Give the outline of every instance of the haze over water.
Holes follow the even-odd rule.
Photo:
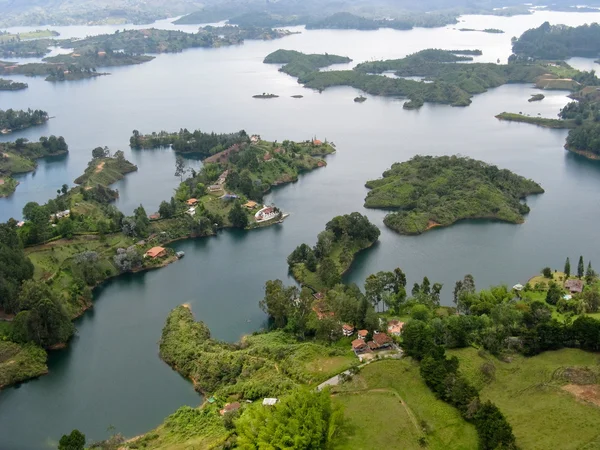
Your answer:
[[[55,117],[45,125],[0,138],[4,140],[53,134],[64,136],[71,149],[67,158],[40,162],[37,172],[19,178],[21,184],[12,198],[0,200],[0,220],[17,217],[26,201],[45,202],[64,183],[69,183],[82,173],[96,145],[125,150],[126,156],[140,168],[115,185],[121,196],[116,205],[128,215],[141,202],[152,213],[161,201],[170,197],[177,184],[174,153],[168,149],[131,151],[127,143],[133,129],[144,132],[185,128],[219,132],[245,130],[270,140],[326,138],[337,145],[338,153],[327,158],[328,166],[301,177],[297,183],[276,189],[265,198],[291,214],[284,224],[251,232],[225,231],[216,237],[180,242],[173,246],[187,253],[184,259],[161,270],[125,276],[105,284],[95,292],[95,307],[76,322],[79,333],[68,349],[50,355],[50,375],[0,393],[0,448],[22,449],[40,448],[76,427],[92,440],[103,438],[110,424],[129,437],[150,430],[181,405],[198,405],[201,400],[190,384],[158,359],[158,341],[167,312],[180,303],[190,303],[197,319],[205,320],[216,338],[232,341],[263,326],[264,315],[258,308],[265,280],[279,278],[291,284],[284,259],[300,242],[314,243],[318,233],[333,216],[360,210],[382,229],[379,245],[361,254],[345,278],[360,285],[369,273],[403,267],[411,284],[426,275],[434,282],[444,282],[443,301],[449,305],[454,281],[471,272],[480,288],[495,284],[524,282],[544,266],[561,267],[567,255],[574,259],[581,254],[600,265],[596,225],[600,220],[600,165],[563,151],[566,131],[498,121],[494,115],[506,111],[554,117],[569,100],[566,92],[546,92],[543,102],[526,102],[536,90],[528,85],[506,85],[475,97],[468,108],[426,104],[419,112],[402,110],[403,100],[369,96],[363,105],[352,102],[359,90],[335,87],[320,94],[300,87],[295,79],[277,71],[278,66],[262,64],[263,57],[280,47],[310,53],[333,53],[352,57],[354,65],[369,59],[398,58],[425,48],[484,50],[475,61],[505,62],[510,54],[510,38],[546,21],[571,25],[600,21],[600,13],[538,13],[506,18],[466,15],[458,25],[437,29],[358,31],[308,31],[271,42],[247,41],[244,45],[217,49],[195,49],[176,54],[158,55],[154,61],[138,66],[106,69],[113,75],[90,80],[52,84],[40,78],[24,78],[30,88],[23,92],[0,92],[0,109],[40,108]],[[523,225],[483,222],[465,222],[416,237],[399,236],[383,227],[384,212],[364,209],[365,181],[376,178],[394,162],[404,161],[416,154],[461,154],[492,163],[538,181],[547,193],[527,200],[532,210]],[[112,32],[120,27],[55,27],[65,37]],[[501,28],[506,34],[458,32],[458,28]],[[588,70],[594,67],[593,61],[577,57],[571,64]],[[252,99],[252,95],[264,92],[280,95],[271,101]],[[193,32],[195,25],[176,28]],[[166,20],[154,26],[167,27]]]

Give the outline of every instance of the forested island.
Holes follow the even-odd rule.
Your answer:
[[[36,57],[42,57],[50,52],[49,46],[56,45],[56,41],[49,39],[45,39],[23,40],[15,38],[11,40],[0,40],[0,57],[5,58],[11,58],[15,57],[19,58]]]
[[[547,21],[539,27],[526,31],[517,39],[513,43],[513,59],[528,58],[546,60],[563,60],[574,56],[587,57],[600,57],[600,25],[596,23],[588,24],[576,27],[571,27],[563,25],[551,25]]]
[[[573,75],[579,72],[566,65],[553,65],[538,63],[512,63],[504,65],[488,63],[460,64],[472,60],[474,55],[482,54],[480,50],[450,50],[426,49],[401,59],[359,63],[353,70],[333,71],[318,71],[318,69],[337,63],[350,62],[348,58],[336,55],[308,55],[293,51],[279,50],[267,56],[263,62],[285,64],[280,70],[298,78],[298,82],[309,88],[321,91],[332,86],[349,86],[373,95],[393,96],[409,98],[408,108],[418,108],[425,102],[449,104],[453,106],[466,106],[470,104],[472,95],[484,92],[488,89],[508,83],[534,83],[541,77],[545,79],[558,78],[568,69]],[[429,83],[402,78],[415,76],[424,77]],[[385,72],[393,71],[399,78],[380,76]]]
[[[27,83],[17,82],[0,78],[0,91],[13,91],[26,89],[28,88],[28,84]]]
[[[41,137],[38,142],[30,142],[26,139],[18,139],[13,143],[0,143],[0,197],[6,197],[14,192],[18,184],[11,175],[30,172],[35,170],[37,166],[36,160],[44,157],[65,155],[68,151],[68,146],[63,137],[49,136],[51,137]]]
[[[402,234],[419,234],[438,226],[448,226],[460,220],[469,219],[488,219],[499,220],[518,224],[524,221],[524,215],[529,212],[529,207],[520,201],[529,195],[543,193],[543,189],[536,182],[524,178],[504,169],[465,157],[449,156],[436,157],[426,156],[416,156],[407,162],[394,164],[390,170],[384,172],[383,178],[366,182],[366,187],[371,189],[365,200],[365,207],[391,209],[399,210],[387,215],[384,220],[385,225]]]
[[[331,288],[341,282],[341,277],[349,268],[356,254],[360,251],[370,247],[376,243],[380,234],[379,229],[364,216],[357,212],[335,217],[327,223],[324,231],[319,234],[316,245],[312,248],[306,244],[299,245],[288,257],[287,262],[295,280],[302,284],[317,290]]]
[[[50,119],[46,111],[28,109],[27,111],[23,110],[17,110],[9,109],[7,110],[0,110],[0,134],[8,134],[14,131],[22,130],[34,126],[41,125]]]

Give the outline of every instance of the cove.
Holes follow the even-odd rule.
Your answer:
[[[177,242],[172,246],[187,253],[183,259],[163,269],[114,279],[95,291],[95,307],[76,322],[79,333],[67,350],[51,354],[49,376],[0,392],[0,448],[40,449],[77,427],[91,440],[104,438],[109,424],[128,437],[148,431],[181,405],[198,405],[202,400],[189,384],[158,359],[158,342],[167,312],[180,303],[190,303],[196,317],[205,321],[216,338],[232,341],[263,326],[265,317],[258,307],[265,280],[279,278],[290,284],[285,258],[301,242],[311,243],[333,216],[359,210],[383,230],[379,244],[360,254],[345,279],[362,285],[367,274],[402,266],[411,284],[425,276],[444,285],[442,301],[450,305],[453,282],[472,272],[479,287],[500,283],[523,282],[546,265],[561,267],[566,256],[583,255],[595,263],[600,252],[595,225],[600,219],[600,165],[564,151],[565,131],[497,121],[493,116],[505,110],[552,117],[569,101],[565,92],[548,92],[544,101],[531,104],[526,99],[538,91],[527,85],[506,85],[475,97],[467,109],[427,104],[419,111],[403,111],[402,100],[373,97],[363,104],[354,104],[355,89],[340,88],[318,93],[302,89],[294,79],[261,62],[264,56],[279,48],[349,55],[356,63],[374,57],[398,57],[428,47],[461,48],[481,47],[484,62],[508,57],[511,37],[543,22],[579,24],[599,19],[597,14],[538,13],[512,18],[464,17],[466,28],[489,28],[491,23],[508,32],[503,35],[461,33],[450,27],[430,30],[358,32],[354,31],[309,31],[273,42],[248,42],[242,46],[162,55],[146,65],[111,69],[111,77],[62,85],[27,78],[29,91],[0,94],[2,108],[45,108],[54,118],[42,127],[11,135],[11,139],[52,134],[65,135],[71,151],[65,160],[40,162],[37,173],[24,177],[14,197],[0,201],[0,220],[19,215],[26,201],[45,201],[58,187],[82,174],[94,146],[103,145],[126,151],[126,157],[140,168],[115,185],[121,196],[116,206],[128,213],[141,202],[149,212],[170,195],[180,180],[173,175],[175,156],[170,150],[129,151],[128,140],[133,128],[145,132],[186,128],[224,132],[245,129],[272,140],[326,138],[336,143],[339,152],[327,158],[327,167],[301,177],[296,183],[273,190],[265,199],[292,213],[283,225],[248,232],[224,231],[214,237]],[[528,201],[531,211],[523,225],[483,222],[463,222],[419,236],[400,236],[382,226],[385,212],[364,209],[365,181],[379,177],[391,164],[418,154],[440,155],[457,153],[493,163],[539,182],[547,192]],[[250,96],[264,90],[281,96],[268,102],[258,102]]]

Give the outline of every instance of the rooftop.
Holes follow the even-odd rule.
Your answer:
[[[165,251],[165,248],[159,246],[149,249],[145,254],[151,257],[154,258],[158,256]]]

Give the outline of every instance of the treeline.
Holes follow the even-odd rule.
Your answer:
[[[538,28],[527,30],[517,39],[513,41],[513,48],[514,58],[553,59],[565,59],[576,56],[585,57],[597,57],[600,53],[600,25],[596,23],[582,25],[577,27],[572,27],[564,25],[551,25],[547,21]]]
[[[27,83],[17,82],[0,78],[0,91],[11,91],[20,90],[28,88],[28,84]]]
[[[30,57],[42,57],[49,53],[50,51],[49,47],[56,44],[56,41],[49,39],[38,39],[26,40],[15,39],[11,40],[0,40],[0,57],[6,58],[19,57],[17,58]]]
[[[326,54],[304,54],[300,52],[292,50],[284,50],[280,49],[268,55],[263,62],[269,64],[285,64],[279,70],[289,75],[301,78],[305,74],[317,71],[321,68],[336,64],[348,63],[352,61],[350,58],[342,56]]]
[[[48,113],[42,110],[35,110],[29,109],[25,111],[23,110],[17,110],[9,109],[7,110],[0,110],[0,130],[5,129],[15,131],[42,124],[46,122],[49,118]]]
[[[357,252],[374,244],[379,238],[380,230],[364,216],[357,212],[335,217],[326,224],[325,230],[318,235],[317,244],[312,248],[305,244],[301,244],[288,256],[287,261],[290,268],[297,280],[320,285],[330,288],[341,282],[341,276],[348,268]]]
[[[180,153],[192,153],[207,157],[213,155],[229,148],[233,145],[247,143],[251,140],[244,130],[234,133],[228,133],[218,134],[213,132],[208,133],[197,130],[191,132],[186,129],[180,129],[180,132],[172,133],[162,131],[158,133],[154,132],[152,134],[142,135],[138,130],[134,130],[130,142],[131,148],[152,148],[172,146],[173,150]]]
[[[391,19],[373,19],[355,15],[348,12],[338,12],[322,19],[309,21],[306,25],[306,29],[344,29],[367,30],[375,30],[381,28],[389,28],[399,30],[409,30],[415,27],[435,28],[457,23],[457,14],[451,13],[436,12],[420,13],[405,13]]]

